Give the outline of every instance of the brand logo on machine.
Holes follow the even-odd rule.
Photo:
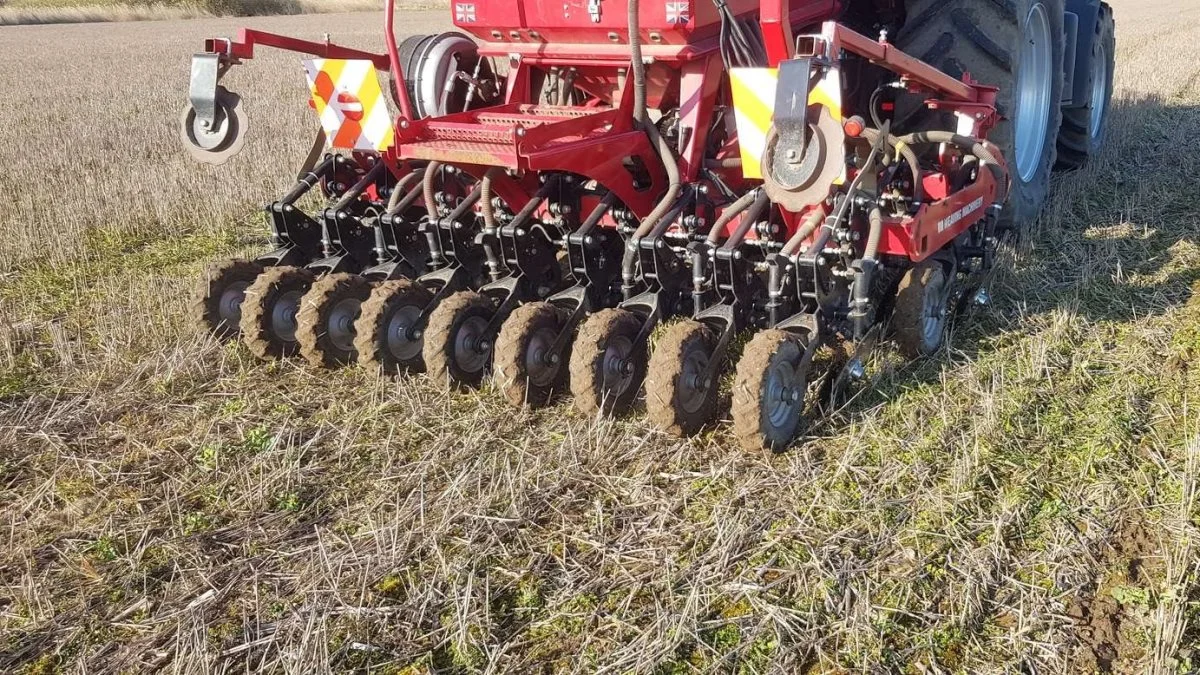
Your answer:
[[[967,217],[983,207],[984,201],[983,197],[980,197],[938,222],[937,231],[940,233],[953,227]]]
[[[455,3],[455,18],[458,23],[476,22],[476,7],[474,3]]]
[[[677,25],[682,24],[686,24],[690,18],[690,13],[689,2],[682,1],[670,2],[665,3],[666,13],[666,19],[668,23]]]

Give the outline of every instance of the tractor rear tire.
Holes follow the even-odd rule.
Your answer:
[[[904,28],[897,35],[896,44],[907,53],[957,78],[968,72],[979,83],[999,87],[997,106],[1003,118],[989,134],[988,139],[1000,148],[1007,162],[1012,185],[1007,204],[1000,218],[999,228],[1021,230],[1037,217],[1047,197],[1051,171],[1055,167],[1058,147],[1056,141],[1062,121],[1063,60],[1064,56],[1063,0],[909,0]],[[914,105],[923,107],[923,102],[907,96],[897,116],[902,132],[927,130],[938,117],[930,111],[913,110]]]
[[[1101,149],[1113,91],[1113,76],[1115,68],[1115,24],[1111,7],[1106,3],[1101,3],[1092,48],[1092,68],[1089,77],[1087,105],[1063,110],[1063,120],[1058,139],[1058,157],[1057,168],[1070,170],[1082,168]]]

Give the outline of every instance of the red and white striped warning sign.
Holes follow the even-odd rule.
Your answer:
[[[352,150],[382,152],[393,144],[393,132],[391,116],[380,86],[374,65],[369,60],[312,59],[303,61],[311,92],[311,104],[317,112],[331,147]]]

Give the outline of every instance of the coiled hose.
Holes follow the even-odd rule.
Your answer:
[[[976,157],[990,171],[1003,190],[1002,194],[998,195],[998,201],[1002,201],[1007,196],[1008,188],[1007,177],[998,159],[987,142],[981,140],[947,131],[932,130],[913,133],[900,137],[899,142],[911,145],[922,145],[946,143],[954,145],[963,151]]]

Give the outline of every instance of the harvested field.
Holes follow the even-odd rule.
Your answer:
[[[1,27],[0,190],[0,447],[0,672],[629,672],[1176,673],[1200,669],[1200,365],[1200,247],[1195,185],[1200,159],[1189,147],[1200,132],[1200,6],[1190,0],[1115,0],[1119,44],[1116,100],[1104,155],[1084,171],[1058,177],[1045,215],[991,284],[995,302],[957,325],[948,351],[885,373],[876,388],[783,455],[746,454],[723,423],[683,443],[657,434],[640,415],[613,421],[581,417],[565,403],[539,412],[514,412],[497,390],[444,394],[417,377],[384,380],[359,368],[317,372],[296,361],[259,363],[239,344],[217,344],[189,323],[191,289],[205,262],[262,250],[267,232],[257,208],[286,190],[316,131],[296,57],[268,53],[230,74],[228,85],[244,95],[252,128],[245,152],[218,169],[193,164],[177,145],[175,124],[187,90],[187,59],[204,38],[246,25],[366,47],[378,46],[378,13],[70,26]],[[445,28],[446,10],[405,12],[400,23],[411,33]]]
[[[246,16],[363,11],[375,10],[382,5],[374,0],[134,0],[130,2],[116,2],[108,0],[0,0],[0,26],[16,25],[106,22],[181,19],[218,16]],[[401,7],[428,8],[444,6],[443,0],[409,0],[399,3]]]

